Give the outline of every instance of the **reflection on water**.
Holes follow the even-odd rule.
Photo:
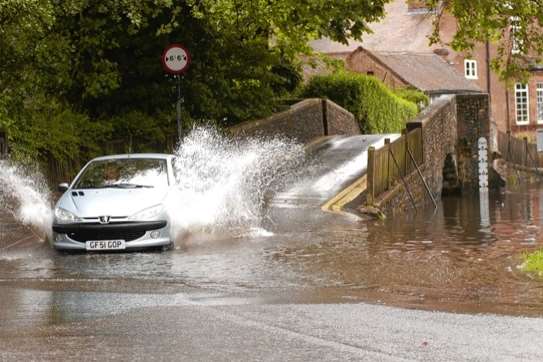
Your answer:
[[[475,196],[445,199],[436,212],[431,208],[413,216],[398,217],[384,221],[355,221],[338,216],[294,208],[275,209],[265,227],[274,234],[262,235],[238,230],[229,234],[213,235],[191,235],[174,252],[160,253],[85,254],[68,255],[55,253],[42,244],[24,252],[20,258],[10,258],[13,252],[0,250],[0,283],[16,287],[30,283],[58,283],[47,288],[65,289],[67,281],[73,291],[98,289],[124,293],[161,292],[173,286],[180,293],[189,288],[212,291],[226,296],[261,297],[280,302],[290,301],[310,303],[366,301],[433,309],[539,315],[543,315],[543,281],[534,280],[518,271],[520,253],[542,247],[543,189],[532,188],[498,195],[491,192],[486,201]],[[55,305],[73,305],[76,297],[66,293],[47,298]]]
[[[161,305],[162,306],[171,303],[172,297],[161,295],[154,295],[119,293],[80,292],[64,291],[50,291],[10,288],[5,288],[2,292],[2,297],[0,301],[0,323],[4,328],[29,327],[37,327],[103,317],[124,312],[134,308],[138,308]],[[181,304],[182,300],[176,296],[177,301]]]
[[[543,205],[543,194],[536,188],[520,192],[489,195],[488,200],[471,197],[445,199],[436,213],[431,210],[409,217],[397,217],[384,222],[375,222],[368,224],[367,229],[345,231],[341,237],[329,238],[324,242],[301,249],[295,248],[279,254],[290,262],[306,264],[305,274],[313,271],[330,275],[336,286],[351,290],[353,296],[395,304],[462,311],[485,311],[528,314],[543,314],[543,282],[531,279],[518,271],[519,256],[522,252],[542,247],[541,232]]]

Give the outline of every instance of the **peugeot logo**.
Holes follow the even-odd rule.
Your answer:
[[[110,216],[100,216],[99,219],[100,224],[109,224],[110,222]]]

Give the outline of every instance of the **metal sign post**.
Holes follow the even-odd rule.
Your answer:
[[[177,90],[176,111],[176,117],[178,132],[178,139],[181,140],[182,138],[182,134],[181,113],[181,105],[183,100],[181,94],[181,77],[180,75],[176,75],[177,81]]]
[[[177,123],[179,142],[183,136],[181,117],[181,105],[183,101],[181,94],[181,76],[187,71],[191,61],[191,56],[188,50],[182,44],[171,44],[164,49],[162,56],[162,63],[164,70],[168,73],[173,75],[176,79],[176,93],[177,97],[176,102],[176,111],[177,115],[176,119]]]

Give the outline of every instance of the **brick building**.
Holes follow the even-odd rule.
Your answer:
[[[380,79],[388,86],[392,88],[412,87],[420,90],[427,94],[431,100],[445,94],[468,93],[482,93],[481,88],[476,84],[466,79],[444,60],[439,56],[433,53],[398,52],[390,51],[372,51],[359,47],[344,58],[347,68],[353,71],[372,75]]]
[[[392,0],[386,7],[386,16],[380,23],[369,24],[374,33],[365,35],[361,41],[350,41],[347,45],[334,42],[328,39],[321,39],[311,42],[314,50],[346,61],[346,66],[352,70],[367,73],[382,71],[370,69],[369,65],[368,54],[376,55],[382,60],[386,58],[378,54],[433,54],[438,56],[451,66],[466,81],[481,91],[489,94],[491,105],[491,117],[501,131],[510,130],[514,133],[531,133],[535,139],[535,130],[543,127],[543,65],[533,63],[529,63],[530,77],[527,84],[514,83],[508,87],[490,68],[490,60],[497,55],[497,47],[492,44],[477,44],[471,54],[455,51],[447,45],[452,39],[456,31],[456,21],[452,15],[446,14],[441,18],[440,34],[443,44],[429,45],[428,37],[432,34],[435,15],[425,7],[422,1],[412,0]],[[430,72],[417,74],[422,78],[433,78],[431,82],[444,78],[447,83],[449,77],[438,77]],[[402,66],[400,77],[414,76],[409,66]],[[513,40],[512,51],[517,51]],[[451,93],[456,93],[454,89],[450,89]]]

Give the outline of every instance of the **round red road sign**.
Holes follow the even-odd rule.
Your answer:
[[[179,44],[171,44],[164,49],[162,56],[162,62],[164,70],[168,73],[173,74],[181,74],[187,71],[191,61],[191,57],[189,51],[183,45]]]

